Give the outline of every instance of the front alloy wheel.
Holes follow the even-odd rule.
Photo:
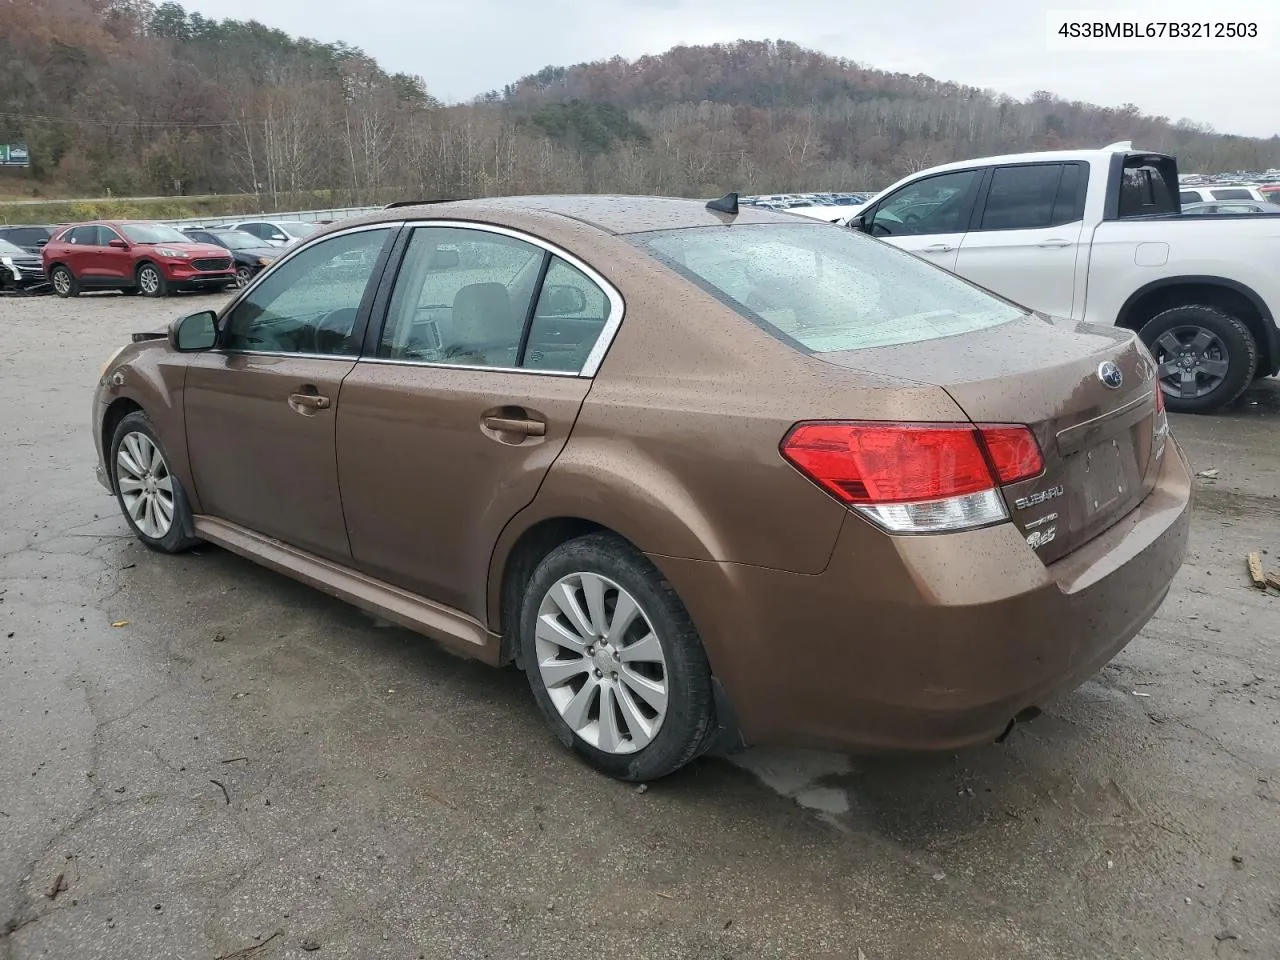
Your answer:
[[[552,703],[573,732],[589,745],[611,755],[632,753],[648,745],[659,731],[666,716],[668,696],[666,663],[662,646],[650,622],[634,597],[619,585],[595,573],[579,572],[560,578],[545,595],[539,608],[535,636],[538,668]]]
[[[248,266],[239,266],[236,271],[236,280],[234,286],[237,288],[242,288],[246,286],[253,277],[254,271]]]
[[[115,467],[117,489],[126,512],[145,537],[162,540],[172,528],[175,514],[173,479],[166,462],[157,445],[143,432],[131,432],[124,436],[117,451]]]
[[[137,278],[138,288],[143,295],[149,297],[158,297],[164,295],[164,280],[158,268],[151,264],[144,264],[138,271]]]

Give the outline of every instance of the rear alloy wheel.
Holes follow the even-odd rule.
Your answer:
[[[126,521],[145,546],[161,552],[174,553],[188,549],[200,542],[193,534],[192,515],[179,479],[173,475],[149,419],[139,410],[123,418],[114,433],[109,453],[112,484]]]
[[[79,292],[78,283],[67,267],[57,266],[51,272],[49,279],[56,295],[64,298],[77,296]]]
[[[556,547],[537,567],[523,599],[520,625],[522,662],[537,701],[557,737],[594,767],[611,776],[635,782],[659,778],[675,771],[706,750],[716,725],[709,666],[690,618],[672,589],[651,564],[624,541],[610,534],[593,534]]]
[[[1158,365],[1160,381],[1169,411],[1188,413],[1210,412],[1230,404],[1246,389],[1255,376],[1258,361],[1257,346],[1247,327],[1240,321],[1216,307],[1205,305],[1189,305],[1172,308],[1156,315],[1140,330],[1140,337],[1151,351]]]
[[[143,296],[152,297],[161,297],[167,294],[167,285],[158,267],[149,263],[145,263],[137,270],[137,286],[139,291]]]

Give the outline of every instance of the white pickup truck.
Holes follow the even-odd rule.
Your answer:
[[[1121,326],[1137,331],[1157,359],[1168,408],[1184,412],[1213,411],[1235,400],[1254,379],[1280,372],[1280,217],[1253,215],[1181,215],[1176,162],[1169,156],[1133,150],[1128,142],[1097,150],[1029,153],[952,163],[915,173],[881,192],[846,223],[909,251],[1022,305],[1047,314]]]

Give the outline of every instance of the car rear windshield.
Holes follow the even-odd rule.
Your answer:
[[[144,244],[167,243],[190,243],[191,239],[173,227],[157,224],[122,224],[120,229],[128,240],[134,243]]]
[[[933,340],[992,327],[1025,316],[1026,311],[891,246],[851,230],[828,226],[752,224],[728,227],[704,227],[635,234],[628,238],[671,268],[780,339],[808,353],[824,353]]]

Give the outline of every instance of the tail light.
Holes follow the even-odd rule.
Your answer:
[[[1030,429],[1020,425],[981,425],[950,423],[812,422],[795,425],[781,444],[782,455],[816,484],[885,529],[897,533],[925,533],[955,531],[993,524],[1009,518],[998,488],[1037,476],[1045,469],[1042,453]]]

